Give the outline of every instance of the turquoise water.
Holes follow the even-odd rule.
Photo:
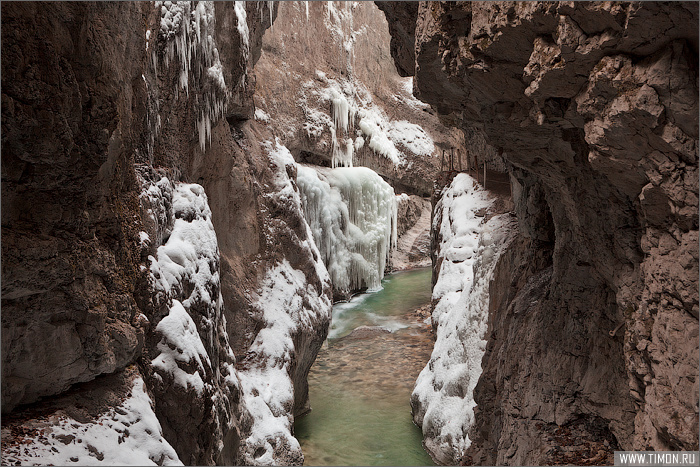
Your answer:
[[[333,325],[328,344],[320,353],[309,375],[309,393],[312,410],[308,415],[298,418],[295,425],[295,435],[299,439],[305,458],[305,465],[434,465],[422,446],[421,430],[413,424],[409,400],[416,377],[428,360],[432,347],[432,339],[427,325],[414,313],[415,309],[430,302],[430,268],[393,274],[386,278],[381,291],[356,297],[351,302],[334,306]],[[382,326],[395,332],[382,332],[360,338],[348,336],[356,327],[363,326]]]
[[[426,304],[430,303],[431,291],[430,285],[431,277],[431,268],[422,269],[395,273],[387,276],[382,282],[383,290],[373,293],[361,294],[354,297],[350,302],[336,304],[333,308],[333,317],[329,336],[329,340],[343,337],[359,326],[364,325],[372,326],[379,325],[394,331],[409,326],[403,317],[407,312]]]

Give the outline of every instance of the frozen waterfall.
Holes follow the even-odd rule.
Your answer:
[[[306,219],[310,226],[316,243],[329,272],[335,289],[346,292],[366,287],[371,290],[379,290],[391,248],[395,247],[396,240],[397,210],[393,188],[374,171],[364,167],[325,169],[316,169],[299,165],[297,179]]]

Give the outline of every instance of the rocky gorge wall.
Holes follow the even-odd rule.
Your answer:
[[[297,161],[322,166],[349,165],[346,159],[354,160],[354,165],[368,167],[379,173],[399,192],[427,196],[432,191],[432,181],[439,169],[441,149],[462,146],[464,140],[461,131],[443,125],[431,109],[412,96],[412,79],[399,76],[390,55],[388,25],[383,15],[372,2],[279,2],[279,17],[274,26],[264,37],[261,57],[256,66],[258,85],[255,98],[257,116],[292,153]]]
[[[3,457],[26,461],[33,457],[62,464],[80,458],[118,462],[112,446],[133,439],[145,462],[203,464],[301,463],[302,454],[291,432],[293,416],[308,410],[306,376],[329,327],[331,285],[301,211],[294,163],[276,148],[272,134],[253,120],[255,79],[252,69],[260,54],[263,34],[277,15],[273,2],[119,2],[114,4],[78,3],[4,3],[2,14],[2,363]],[[101,438],[102,416],[115,408],[128,419]],[[165,451],[144,440],[149,437],[172,448]],[[271,395],[263,386],[274,379],[278,391]],[[63,419],[78,421],[61,429]],[[274,310],[266,304],[282,299]],[[135,430],[148,420],[146,432]],[[283,298],[269,291],[283,290]]]
[[[491,286],[486,351],[481,363],[483,372],[474,391],[474,424],[463,435],[471,441],[463,451],[434,456],[450,463],[517,464],[608,462],[613,449],[693,450],[698,448],[698,8],[696,3],[620,2],[420,2],[418,6],[378,1],[388,18],[397,68],[414,77],[414,93],[448,120],[459,123],[468,135],[478,131],[508,167],[520,234],[500,257]]]

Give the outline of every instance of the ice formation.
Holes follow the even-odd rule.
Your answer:
[[[311,329],[315,323],[329,322],[332,305],[330,300],[323,292],[312,285],[303,272],[293,267],[285,258],[268,270],[252,307],[262,316],[262,327],[252,343],[243,369],[238,373],[241,381],[243,404],[253,417],[251,429],[243,435],[241,453],[245,465],[275,465],[295,459],[300,463],[303,458],[299,444],[292,434],[293,419],[294,391],[290,375],[290,366],[295,360],[296,351],[293,337],[300,327]],[[302,205],[299,194],[288,175],[287,167],[296,165],[292,156],[286,148],[277,142],[273,145],[268,142],[267,147],[274,172],[273,182],[275,190],[270,195],[295,210],[302,219]],[[307,240],[302,241],[302,247],[310,258],[314,258],[315,272],[324,288],[330,288],[330,279],[307,224]],[[279,458],[280,453],[285,455],[284,459]]]
[[[419,375],[412,396],[415,422],[422,428],[426,447],[436,458],[446,463],[459,462],[470,443],[467,433],[473,422],[473,411],[476,404],[473,399],[473,391],[482,372],[481,363],[486,343],[484,339],[487,325],[489,300],[488,288],[497,260],[511,236],[512,221],[509,215],[495,216],[487,222],[475,212],[490,206],[492,202],[484,191],[466,174],[458,174],[435,208],[442,211],[442,216],[435,216],[433,228],[441,234],[440,256],[442,263],[438,280],[434,287],[432,299],[436,304],[432,315],[433,325],[437,324],[437,335],[430,361]]]
[[[196,125],[198,131],[200,146],[203,152],[211,139],[211,129],[213,124],[223,117],[229,93],[223,75],[223,70],[214,38],[215,20],[214,1],[184,2],[157,1],[154,6],[160,9],[161,18],[159,34],[165,44],[164,61],[166,67],[177,57],[180,67],[179,88],[184,89],[189,97],[190,79],[198,85],[195,101],[198,114]],[[248,56],[249,33],[246,18],[244,2],[236,2],[235,9],[246,61]]]
[[[235,1],[235,11],[237,18],[237,28],[239,33],[241,37],[241,42],[243,47],[245,60],[247,62],[249,55],[249,44],[250,36],[249,29],[247,23],[247,15],[244,1]]]
[[[434,140],[419,126],[404,120],[391,120],[381,108],[375,105],[369,92],[359,81],[352,79],[335,80],[326,76],[324,72],[316,71],[317,78],[327,86],[319,89],[317,82],[309,81],[303,84],[299,105],[304,111],[306,119],[304,127],[309,138],[319,138],[327,130],[331,136],[331,157],[332,167],[353,167],[353,155],[365,147],[389,160],[395,165],[405,164],[406,157],[402,150],[407,150],[417,155],[430,156],[435,152]],[[330,116],[309,103],[312,97],[323,103],[330,104]],[[416,100],[409,92],[407,100]]]
[[[350,168],[320,169],[298,166],[297,183],[299,188],[306,218],[332,280],[333,285],[337,290],[350,291],[362,288],[379,289],[391,248],[395,246],[397,214],[393,188],[371,169],[360,167]]]
[[[110,409],[103,415],[92,421],[76,420],[66,415],[48,415],[41,437],[26,438],[24,443],[13,446],[3,446],[3,465],[11,458],[24,465],[183,465],[172,446],[163,438],[161,426],[153,410],[151,400],[144,388],[144,381],[138,376],[133,379],[133,387],[130,395],[119,405]]]

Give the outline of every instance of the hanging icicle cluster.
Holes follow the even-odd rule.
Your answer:
[[[222,66],[214,39],[215,18],[213,1],[185,2],[157,1],[154,6],[160,9],[161,18],[159,36],[164,46],[163,62],[166,68],[176,58],[180,65],[179,79],[175,91],[177,96],[179,90],[184,90],[189,98],[190,81],[197,86],[193,94],[198,116],[196,124],[202,151],[206,149],[206,144],[211,142],[211,128],[214,123],[223,117],[229,93],[224,79]],[[246,63],[248,58],[249,38],[244,2],[236,2],[235,9]],[[153,63],[158,63],[154,58]]]
[[[397,210],[394,191],[376,172],[364,167],[327,169],[315,169],[298,165],[297,181],[306,219],[310,226],[315,240],[336,290],[347,292],[364,288],[379,290],[391,248],[395,248],[396,238]]]

